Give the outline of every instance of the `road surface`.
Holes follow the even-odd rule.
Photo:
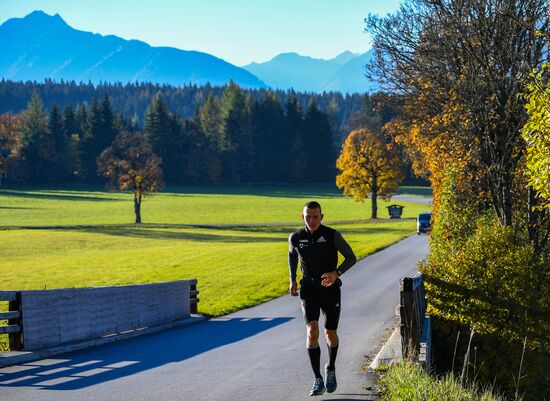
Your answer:
[[[261,305],[223,317],[94,349],[67,354],[54,358],[0,369],[0,401],[7,401],[112,401],[170,401],[174,400],[207,401],[294,401],[310,399],[309,392],[313,379],[305,349],[305,331],[298,298],[287,295]],[[342,277],[342,315],[339,328],[340,344],[337,364],[338,389],[335,393],[317,397],[316,400],[369,400],[373,398],[365,392],[362,366],[370,362],[364,356],[374,357],[396,323],[395,311],[399,298],[399,277],[415,274],[417,261],[428,254],[427,237],[414,235],[382,251],[362,260]],[[327,359],[326,345],[322,339],[321,344],[323,366]]]

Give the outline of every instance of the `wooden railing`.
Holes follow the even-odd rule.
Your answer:
[[[402,278],[400,284],[400,330],[402,342],[402,356],[406,359],[416,360],[428,367],[431,363],[431,322],[430,317],[426,315],[426,303],[423,279],[422,275],[420,274],[413,277]]]
[[[8,334],[10,350],[22,350],[22,336],[21,313],[21,294],[17,291],[0,291],[0,301],[9,302],[7,312],[0,312],[0,320],[7,320],[8,324],[5,326],[0,326],[0,334]]]

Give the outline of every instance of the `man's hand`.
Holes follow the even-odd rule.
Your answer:
[[[325,273],[320,277],[324,280],[322,280],[321,285],[327,287],[333,286],[339,276],[337,272],[333,271],[334,272]]]
[[[292,281],[290,284],[289,291],[289,293],[293,296],[298,296],[297,283],[296,281]]]

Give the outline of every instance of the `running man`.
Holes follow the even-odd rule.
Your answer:
[[[306,227],[293,233],[289,237],[289,255],[290,287],[289,291],[292,296],[300,295],[303,314],[306,324],[306,346],[311,365],[315,378],[310,394],[312,396],[321,395],[326,391],[330,393],[335,392],[337,385],[335,370],[335,363],[339,342],[337,331],[341,307],[340,276],[355,264],[356,260],[354,252],[339,232],[321,224],[323,217],[320,204],[314,201],[305,204],[301,215]],[[325,366],[325,382],[320,371],[319,324],[320,310],[325,316],[324,331],[328,348],[329,361]],[[300,283],[300,291],[298,292],[296,278],[298,263],[299,258],[303,277]],[[345,258],[341,265],[337,267],[339,251]]]

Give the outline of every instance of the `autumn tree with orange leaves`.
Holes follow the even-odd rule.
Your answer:
[[[360,129],[351,132],[344,144],[340,155],[337,161],[337,168],[342,172],[337,177],[336,182],[337,186],[344,189],[344,195],[353,197],[354,201],[361,202],[371,195],[372,210],[371,219],[377,219],[377,198],[389,199],[396,191],[404,176],[401,163],[396,153],[392,151],[392,144],[386,144],[380,136],[366,129]]]
[[[160,167],[161,159],[154,153],[148,140],[143,134],[134,132],[121,132],[115,139],[111,145],[103,151],[97,159],[98,173],[110,179],[109,185],[112,187],[117,187],[121,190],[133,190],[134,200],[135,224],[141,223],[141,207],[142,197],[157,191],[163,186],[163,180],[162,171]]]

